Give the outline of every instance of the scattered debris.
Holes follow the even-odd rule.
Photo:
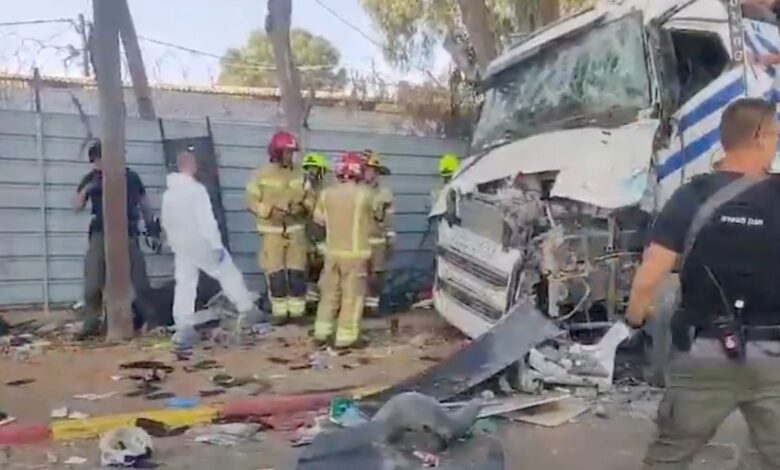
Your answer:
[[[114,466],[133,467],[152,456],[153,446],[152,440],[149,434],[141,428],[136,426],[128,426],[113,429],[101,437],[99,442],[99,446],[101,457],[101,464],[105,466]]]
[[[89,418],[89,415],[85,413],[81,413],[80,411],[75,411],[70,409],[66,406],[62,406],[51,410],[51,415],[50,415],[52,419],[82,419]]]
[[[314,370],[324,370],[330,368],[326,360],[322,355],[315,353],[309,357],[309,367]]]
[[[513,420],[546,427],[556,427],[571,421],[588,411],[590,407],[586,401],[575,397],[569,397],[565,399],[514,413],[509,417]]]
[[[341,427],[347,428],[356,427],[369,421],[367,417],[358,409],[353,400],[341,397],[336,397],[331,402],[328,417],[329,421]]]
[[[261,383],[260,379],[256,376],[251,376],[235,377],[228,374],[218,374],[213,376],[211,380],[215,385],[226,388],[230,388],[241,387],[250,384]]]
[[[202,360],[190,366],[185,366],[184,369],[186,372],[203,371],[207,370],[218,369],[222,367],[217,361],[211,360]]]
[[[174,371],[174,367],[170,366],[159,361],[135,361],[133,362],[120,364],[120,369],[128,370],[129,369],[136,369],[159,370],[169,374]]]
[[[0,427],[11,424],[17,421],[17,417],[9,416],[3,413],[0,413]]]
[[[419,358],[419,359],[423,361],[425,361],[437,363],[442,361],[441,357],[432,356],[428,355],[424,355]]]
[[[439,457],[434,454],[417,450],[412,453],[416,457],[421,461],[424,467],[438,467],[440,462]]]
[[[294,439],[292,439],[290,443],[292,447],[299,447],[309,445],[319,434],[323,432],[323,428],[322,421],[328,419],[324,417],[317,417],[315,421],[314,425],[309,427],[305,426],[298,428]]]
[[[86,463],[87,463],[88,459],[78,456],[73,456],[62,462],[66,465],[82,465]]]
[[[608,419],[609,415],[606,409],[603,404],[599,404],[594,408],[593,412],[595,416],[600,418],[603,419]]]
[[[15,387],[17,387],[30,384],[36,382],[36,379],[28,378],[24,378],[26,379],[21,379],[10,381],[5,383],[6,386]]]
[[[148,394],[145,395],[144,398],[151,401],[167,399],[176,397],[173,393],[161,391],[160,392],[156,392]]]
[[[69,414],[69,409],[66,407],[58,407],[60,408],[56,408],[51,411],[50,416],[53,419],[64,419],[68,418]]]
[[[150,435],[158,438],[175,436],[183,434],[190,428],[187,426],[171,427],[162,422],[142,417],[135,420],[135,425],[145,431]]]
[[[203,443],[221,446],[235,446],[254,438],[260,429],[262,425],[254,423],[230,423],[226,424],[216,424],[198,428],[192,428],[185,433],[194,438],[195,442]]]
[[[273,326],[268,323],[258,323],[250,326],[250,331],[253,336],[265,336],[273,331]]]
[[[271,356],[267,358],[268,361],[275,364],[286,365],[292,362],[290,359],[275,356]]]
[[[160,387],[146,382],[141,382],[143,383],[138,384],[136,389],[131,391],[124,394],[125,397],[131,398],[148,395],[160,391],[161,389]]]
[[[165,406],[169,408],[186,409],[193,408],[199,405],[199,401],[195,398],[183,397],[174,397],[167,400],[166,399]]]
[[[225,393],[227,392],[223,389],[214,389],[210,390],[203,390],[199,391],[199,396],[202,398],[207,398],[217,396]]]
[[[109,398],[115,396],[118,392],[108,392],[103,394],[93,394],[91,393],[74,395],[73,399],[79,399],[89,401],[98,401]]]

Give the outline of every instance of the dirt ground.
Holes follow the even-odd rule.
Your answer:
[[[461,347],[464,339],[447,327],[431,312],[413,312],[398,316],[399,331],[393,336],[387,319],[368,320],[367,326],[372,342],[369,348],[345,356],[319,355],[317,361],[328,367],[320,370],[297,368],[309,362],[315,350],[309,341],[305,328],[293,326],[278,328],[261,337],[253,347],[217,348],[199,352],[199,358],[215,359],[232,376],[257,376],[259,383],[235,389],[212,399],[202,399],[200,403],[215,403],[247,395],[260,388],[269,393],[289,393],[392,383],[427,367]],[[34,383],[17,387],[0,384],[0,409],[24,423],[46,423],[53,408],[64,406],[93,416],[97,415],[162,408],[163,402],[122,396],[134,387],[130,380],[116,378],[129,372],[118,369],[120,363],[138,360],[160,360],[177,368],[163,383],[163,390],[185,397],[198,397],[198,391],[216,388],[209,382],[216,370],[187,372],[172,358],[167,340],[146,338],[121,346],[100,346],[88,349],[73,345],[54,344],[44,353],[22,361],[8,356],[0,358],[0,377],[3,382],[34,378]],[[614,393],[593,399],[594,406],[600,402],[605,413],[587,413],[574,422],[550,429],[497,420],[494,435],[503,443],[508,469],[531,469],[624,470],[639,469],[641,459],[654,431],[653,418],[659,395],[641,387],[617,387]],[[164,468],[187,469],[294,469],[297,450],[288,445],[293,433],[267,431],[260,434],[260,441],[229,448],[199,444],[184,436],[155,439],[155,462]],[[0,450],[0,469],[99,468],[96,441],[79,441]],[[747,444],[747,432],[739,416],[734,416],[725,423],[713,445],[699,458],[695,469],[735,470],[735,454],[742,455],[743,469],[755,469]],[[115,396],[96,401],[74,400],[73,395],[88,393],[102,394],[117,391]],[[88,459],[86,464],[69,466],[62,463],[73,455]]]

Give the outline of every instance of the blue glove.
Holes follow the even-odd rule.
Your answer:
[[[227,256],[227,251],[223,248],[219,248],[221,249],[214,250],[214,256],[218,264],[220,264],[225,260]]]

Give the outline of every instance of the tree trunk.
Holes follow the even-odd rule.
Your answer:
[[[539,0],[539,17],[543,26],[551,23],[555,21],[559,18],[560,14],[560,0]]]
[[[292,4],[291,0],[268,0],[268,11],[265,27],[272,46],[279,88],[280,88],[287,130],[300,135],[302,131],[304,119],[304,102],[301,90],[300,76],[294,62],[290,42],[290,35]]]
[[[495,35],[491,29],[488,19],[488,11],[484,0],[458,0],[463,22],[467,30],[475,51],[477,65],[482,75],[486,71],[489,64],[497,55],[497,45]]]
[[[127,207],[127,197],[125,161],[125,118],[120,63],[118,2],[94,1],[93,5],[95,28],[95,57],[98,65],[96,69],[99,95],[103,169],[102,174],[106,284],[105,289],[108,326],[108,339],[130,339],[133,335],[133,328],[131,302],[133,297],[131,293]]]
[[[472,63],[469,54],[468,46],[464,44],[450,31],[446,36],[443,43],[443,48],[450,54],[451,58],[457,69],[459,69],[469,81],[477,81],[479,74],[476,65]]]

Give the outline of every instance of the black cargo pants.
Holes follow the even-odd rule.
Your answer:
[[[84,287],[85,321],[94,321],[102,318],[103,306],[103,291],[106,280],[106,268],[103,232],[96,232],[89,235],[89,243],[84,266]],[[131,281],[134,291],[134,310],[139,313],[143,322],[152,318],[153,310],[150,296],[151,288],[146,271],[145,259],[137,237],[131,235],[128,247],[131,271]]]

